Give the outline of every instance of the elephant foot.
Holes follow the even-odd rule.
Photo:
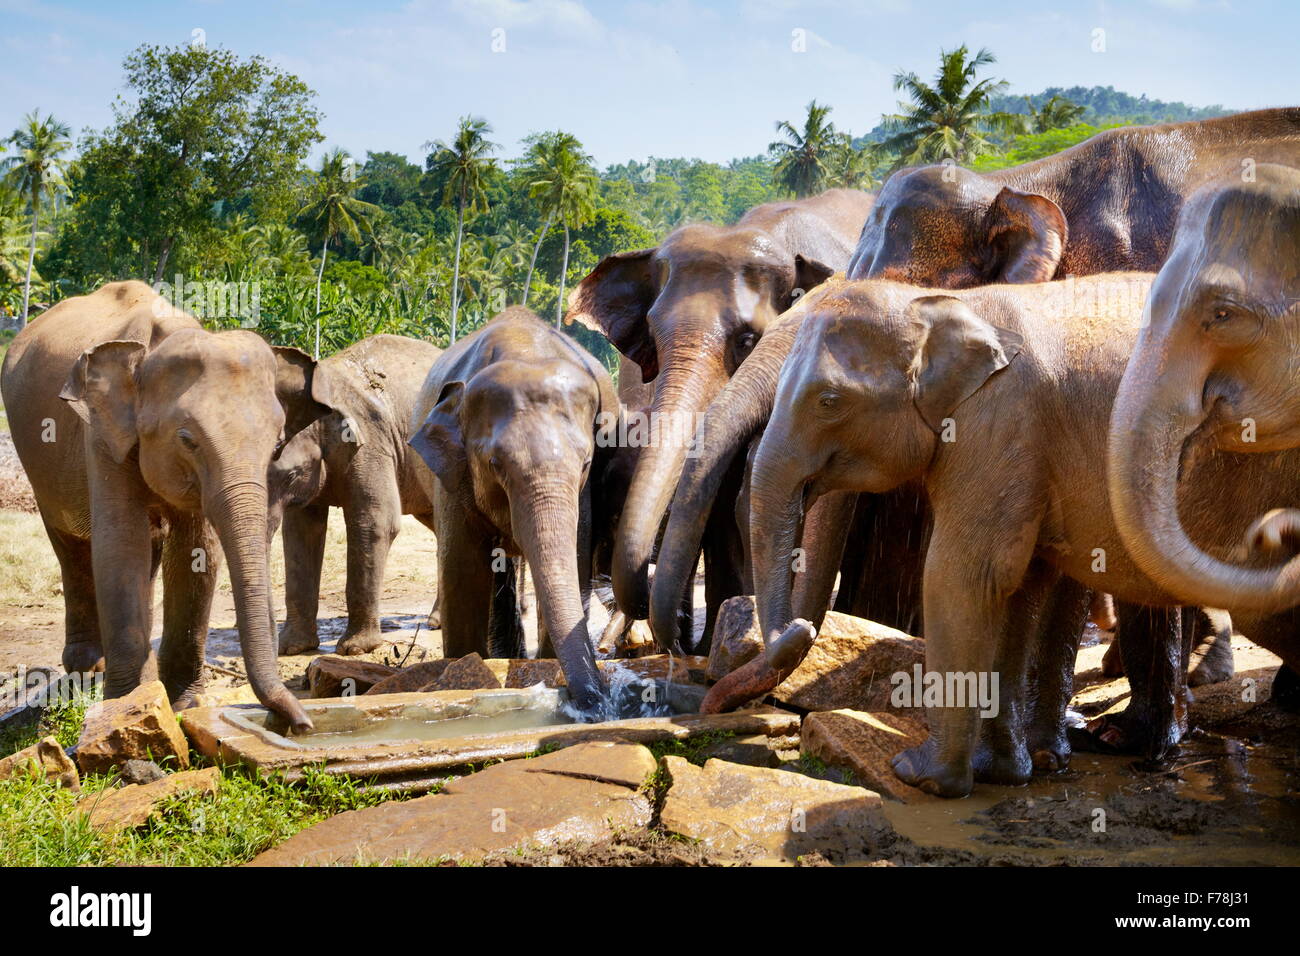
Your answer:
[[[287,623],[281,626],[278,641],[278,654],[283,655],[297,655],[311,652],[319,647],[319,639],[314,627],[309,630],[305,628],[291,625]]]
[[[439,605],[434,605],[426,620],[426,627],[432,630],[440,630],[442,625],[441,618],[441,611]]]
[[[1139,764],[1141,769],[1160,770],[1179,753],[1178,743],[1165,736],[1161,738],[1153,729],[1149,721],[1127,710],[1114,714],[1104,715],[1090,720],[1084,728],[1070,728],[1069,741],[1074,750],[1117,755],[1138,755],[1147,758]]]
[[[1235,664],[1231,640],[1232,634],[1231,622],[1226,613],[1206,610],[1205,614],[1214,628],[1192,651],[1187,683],[1193,687],[1222,682],[1231,679],[1235,673]]]
[[[1028,783],[1032,777],[1033,766],[1027,750],[1019,754],[996,752],[991,749],[977,749],[972,762],[974,781],[1004,786],[1022,786]]]
[[[65,672],[69,674],[103,672],[105,668],[102,645],[98,642],[90,641],[75,641],[66,644],[62,654],[62,662]]]
[[[179,711],[201,706],[210,702],[203,695],[204,685],[201,681],[194,684],[172,697],[171,704],[174,711]]]
[[[930,794],[950,798],[964,797],[970,794],[974,783],[974,775],[971,766],[967,764],[942,763],[937,758],[933,735],[922,744],[904,751],[894,757],[890,763],[897,777],[904,782]]]
[[[1062,772],[1068,769],[1072,752],[1068,737],[1064,732],[1054,735],[1046,735],[1036,740],[1031,738],[1029,749],[1033,770],[1037,773],[1053,773]]]
[[[1281,709],[1293,713],[1300,713],[1300,675],[1286,664],[1282,664],[1276,673],[1272,685],[1270,700]]]
[[[347,635],[337,643],[336,653],[345,656],[357,656],[369,653],[381,647],[391,643],[378,629]]]

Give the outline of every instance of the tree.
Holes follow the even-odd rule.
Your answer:
[[[838,134],[837,140],[826,161],[826,187],[870,190],[879,184],[877,173],[882,161],[876,144],[866,143],[861,148],[855,148],[851,134]]]
[[[559,294],[556,306],[556,328],[560,327],[564,309],[564,296],[570,250],[571,229],[583,227],[594,218],[598,181],[591,157],[583,151],[581,143],[573,135],[560,131],[542,135],[531,180],[528,185],[529,194],[545,212],[547,222],[559,221],[564,230],[564,249],[559,279]]]
[[[439,140],[424,144],[426,148],[432,148],[434,152],[427,164],[428,171],[444,174],[446,178],[442,199],[444,205],[455,206],[457,213],[455,260],[452,283],[451,342],[456,342],[459,309],[460,259],[466,214],[487,209],[485,182],[487,172],[495,167],[495,161],[489,157],[498,147],[486,138],[493,130],[484,119],[468,116],[460,119],[457,134],[451,145]]]
[[[315,94],[294,75],[278,70],[260,56],[242,60],[229,50],[201,46],[167,47],[143,45],[126,57],[124,65],[130,98],[119,97],[114,105],[115,125],[86,142],[78,192],[101,231],[128,237],[151,268],[155,283],[161,280],[178,242],[206,239],[218,228],[211,210],[219,202],[247,195],[254,214],[288,211],[309,147],[320,141],[318,112],[311,104]]]
[[[1045,133],[1057,129],[1070,127],[1079,123],[1086,111],[1086,107],[1074,103],[1058,95],[1053,95],[1039,108],[1035,108],[1033,101],[1030,97],[1025,97],[1029,115],[1029,133]]]
[[[774,176],[778,185],[798,198],[806,197],[823,191],[827,177],[827,161],[838,141],[834,124],[826,119],[832,107],[817,104],[815,100],[808,103],[807,114],[802,131],[795,129],[787,120],[776,123],[776,130],[784,137],[769,144],[769,150],[777,160]]]
[[[16,151],[16,155],[5,158],[4,164],[15,187],[27,198],[32,213],[24,284],[21,326],[25,327],[28,322],[31,283],[34,265],[40,208],[43,196],[53,191],[62,182],[67,162],[60,157],[71,147],[69,127],[49,114],[43,121],[37,110],[25,116],[22,123],[9,138],[8,142]]]
[[[364,184],[355,176],[355,164],[342,149],[334,149],[324,156],[309,188],[308,201],[298,216],[321,243],[321,260],[316,283],[316,318],[314,358],[320,358],[320,310],[321,288],[329,244],[345,236],[360,244],[363,233],[368,234],[373,230],[375,219],[383,213],[379,207],[356,198],[353,194]]]
[[[1006,90],[1007,82],[988,78],[976,81],[976,76],[982,68],[996,62],[995,55],[983,48],[971,58],[967,46],[963,45],[951,51],[941,51],[941,60],[933,86],[922,81],[913,72],[900,72],[894,76],[894,89],[906,92],[911,102],[899,102],[900,113],[886,116],[884,126],[893,134],[882,145],[891,152],[897,153],[904,164],[933,162],[948,158],[964,163],[994,149],[988,133],[1014,133],[1023,128],[1024,118],[1011,113],[991,111],[989,98]]]

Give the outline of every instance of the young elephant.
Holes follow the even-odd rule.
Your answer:
[[[298,701],[280,682],[276,666],[268,567],[268,468],[281,442],[331,410],[330,397],[314,379],[315,362],[295,349],[273,349],[255,333],[241,330],[212,334],[141,282],[110,283],[91,295],[64,300],[19,333],[8,350],[0,382],[16,449],[35,490],[38,506],[62,570],[67,630],[64,664],[69,672],[105,668],[107,696],[123,696],[145,680],[161,679],[178,708],[190,705],[202,687],[204,646],[220,547],[230,564],[239,634],[249,680],[259,700],[302,731],[312,726]],[[156,661],[150,647],[153,583],[161,566],[164,585],[163,636]]]
[[[927,670],[950,681],[998,673],[1002,697],[991,752],[976,750],[980,716],[968,700],[927,707],[930,738],[893,761],[900,779],[942,796],[964,796],[976,778],[1004,784],[1028,779],[1032,764],[1019,723],[1032,695],[1026,683],[1030,654],[1025,628],[1053,570],[1129,603],[1168,607],[1179,601],[1141,572],[1122,544],[1095,463],[1104,461],[1111,406],[1138,330],[1150,276],[1123,274],[1023,287],[993,286],[948,295],[883,281],[852,282],[830,290],[812,303],[779,380],[776,404],[754,461],[751,491],[751,543],[761,626],[774,667],[802,654],[812,637],[811,627],[791,621],[791,556],[805,504],[834,491],[882,492],[921,479],[934,514],[923,584]],[[1236,546],[1261,500],[1285,500],[1300,490],[1295,454],[1258,466],[1223,456],[1188,468],[1179,487],[1181,515],[1200,546],[1223,552]],[[1287,655],[1290,622],[1242,617],[1255,639]],[[1252,481],[1250,497],[1236,490],[1244,479]],[[1061,695],[1059,684],[1035,692]]]
[[[554,645],[575,707],[598,715],[606,696],[586,628],[593,541],[593,492],[611,449],[596,440],[601,423],[618,420],[619,403],[606,369],[572,340],[521,307],[511,307],[447,350],[429,371],[412,417],[412,444],[433,472],[424,479],[433,500],[438,552],[444,655],[451,657],[475,651],[521,655],[522,646],[511,557],[525,557],[535,586],[543,647]]]
[[[384,643],[380,633],[379,602],[387,556],[404,514],[413,515],[428,527],[433,527],[433,505],[420,476],[426,469],[406,443],[411,416],[424,378],[442,350],[426,342],[395,335],[375,335],[319,362],[314,376],[329,390],[335,410],[291,438],[272,465],[270,475],[274,522],[283,510],[287,615],[279,637],[280,654],[299,654],[318,647],[317,608],[329,507],[341,507],[347,531],[347,630],[337,647],[338,654],[364,654]]]

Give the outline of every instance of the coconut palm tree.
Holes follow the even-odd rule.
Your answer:
[[[835,146],[829,153],[825,163],[827,172],[825,186],[830,187],[870,190],[879,185],[878,172],[882,162],[878,145],[865,142],[861,148],[854,148],[852,135],[847,133],[838,134]]]
[[[810,102],[802,130],[797,129],[787,121],[779,121],[775,128],[782,138],[769,144],[769,150],[777,160],[773,178],[780,187],[800,198],[815,194],[825,189],[828,176],[827,163],[840,142],[835,127],[827,118],[831,110],[831,106],[818,104],[815,100]]]
[[[376,221],[383,213],[380,207],[355,198],[354,194],[364,183],[355,174],[355,165],[344,151],[336,148],[324,155],[309,187],[307,203],[299,213],[299,220],[307,226],[321,242],[321,259],[316,282],[316,312],[314,358],[320,359],[320,310],[321,288],[329,244],[346,237],[360,244],[363,234],[371,232]]]
[[[1072,102],[1058,95],[1054,95],[1039,108],[1035,108],[1031,97],[1024,97],[1029,111],[1029,130],[1034,133],[1044,133],[1055,129],[1068,127],[1078,123],[1086,111],[1086,107]]]
[[[26,197],[30,206],[31,222],[24,287],[21,325],[25,327],[28,321],[31,281],[33,273],[41,201],[44,195],[51,192],[62,182],[67,163],[61,156],[71,147],[70,128],[50,115],[42,120],[37,110],[27,115],[7,141],[17,153],[2,161],[13,183]]]
[[[583,227],[594,219],[598,180],[591,156],[585,153],[576,137],[562,131],[543,135],[536,159],[536,166],[530,170],[529,195],[538,203],[545,214],[547,222],[558,221],[564,228],[564,248],[559,280],[559,294],[556,306],[556,328],[560,327],[565,305],[565,290],[572,229]]]
[[[457,133],[451,144],[438,140],[424,144],[435,151],[428,163],[429,172],[445,174],[446,178],[442,199],[443,204],[457,208],[456,248],[452,285],[451,343],[456,341],[459,304],[460,256],[466,214],[486,209],[488,204],[485,186],[487,174],[495,168],[495,160],[489,157],[498,147],[487,139],[493,128],[483,119],[467,116],[460,119]]]
[[[995,149],[990,133],[1012,134],[1024,129],[1024,116],[989,110],[990,97],[1006,90],[1007,82],[988,78],[975,80],[981,69],[997,61],[988,49],[981,49],[971,58],[967,46],[963,45],[951,51],[941,51],[941,62],[932,85],[925,83],[913,72],[900,72],[894,76],[894,88],[907,94],[911,102],[899,102],[900,113],[884,116],[886,129],[895,133],[883,143],[884,148],[899,155],[901,164],[914,164],[939,161],[948,158],[963,163]]]

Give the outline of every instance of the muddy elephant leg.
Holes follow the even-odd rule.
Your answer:
[[[285,507],[282,536],[285,566],[285,585],[286,619],[279,632],[279,653],[283,655],[304,654],[319,647],[317,626],[321,572],[327,534],[329,507],[324,505],[310,505],[302,507]]]
[[[1076,748],[1143,755],[1150,766],[1156,767],[1175,754],[1178,744],[1187,728],[1187,691],[1183,644],[1181,607],[1146,607],[1117,602],[1118,636],[1123,665],[1131,687],[1130,703],[1123,712],[1094,719],[1084,734],[1071,734]]]
[[[103,671],[105,666],[103,646],[101,640],[92,563],[92,550],[90,541],[66,534],[46,524],[46,531],[60,565],[65,609],[65,645],[62,656],[63,667],[68,674]]]
[[[524,657],[525,641],[519,603],[520,566],[525,562],[520,558],[503,558],[503,567],[493,568],[492,597],[489,607],[488,648],[491,657],[512,659]]]
[[[741,529],[749,524],[738,525],[737,509],[730,504],[740,499],[745,475],[745,459],[738,455],[719,490],[716,505],[711,509],[706,526],[703,542],[705,577],[706,616],[702,635],[693,648],[687,648],[688,653],[705,656],[709,654],[716,616],[719,608],[729,598],[746,593],[745,584],[746,552]]]
[[[338,653],[348,655],[367,653],[386,643],[380,630],[379,606],[388,554],[400,528],[400,496],[394,481],[392,488],[357,490],[343,508],[347,534],[347,573],[346,594],[348,621],[345,635],[338,645]]]
[[[439,591],[441,598],[443,657],[457,658],[473,652],[488,655],[489,625],[489,610],[493,597],[494,574],[491,539],[469,526],[459,508],[448,504],[439,523],[438,548]]]
[[[1189,630],[1185,643],[1188,654],[1188,686],[1193,687],[1230,680],[1235,672],[1234,656],[1232,646],[1233,625],[1229,613],[1223,610],[1208,608],[1191,608],[1193,625]]]
[[[1092,592],[1074,579],[1061,576],[1052,587],[1043,611],[1036,640],[1036,651],[1030,682],[1030,719],[1026,738],[1035,771],[1053,772],[1068,769],[1071,752],[1065,721],[1067,709],[1073,693],[1075,666],[1082,632],[1094,603]]]
[[[209,524],[200,515],[180,515],[173,520],[163,546],[162,561],[163,589],[163,628],[158,661],[159,675],[175,708],[182,709],[193,705],[204,685],[203,665],[212,599],[221,559],[220,545]]]

